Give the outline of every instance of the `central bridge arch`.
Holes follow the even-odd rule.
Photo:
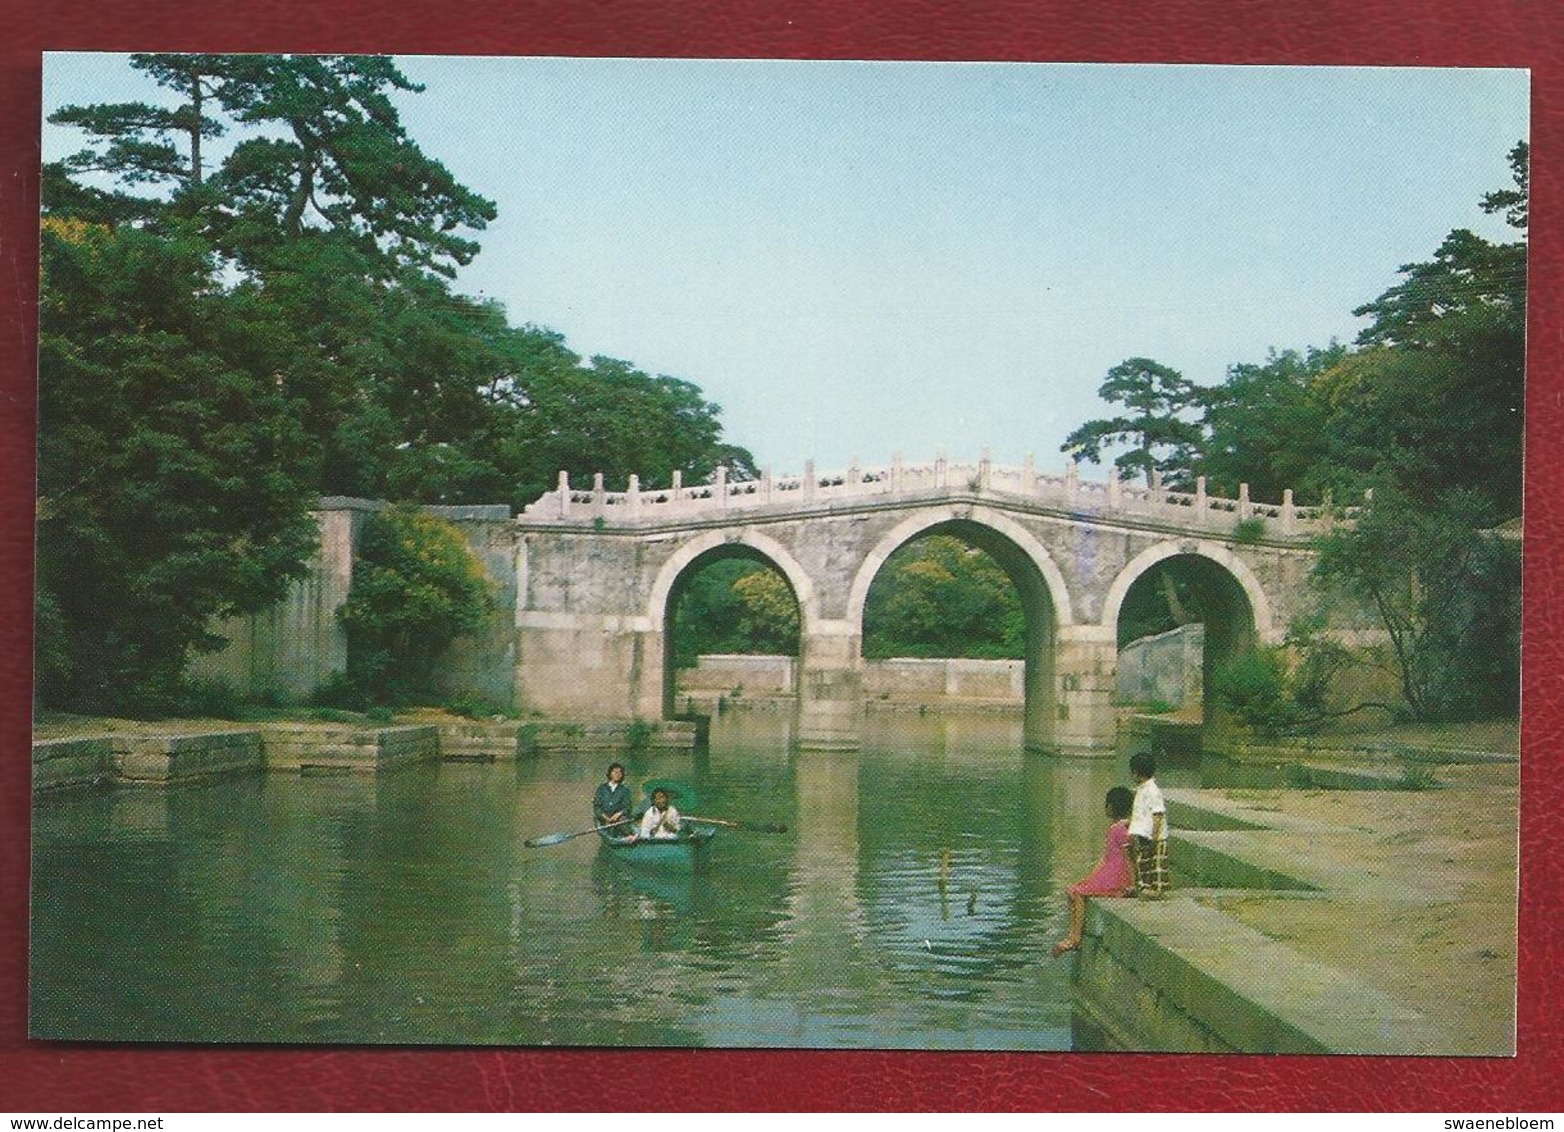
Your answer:
[[[846,621],[855,628],[861,647],[870,587],[893,553],[903,547],[932,536],[949,535],[986,553],[1008,577],[1019,597],[1026,623],[1024,659],[1024,732],[1028,746],[1041,747],[1049,745],[1057,712],[1054,662],[1060,626],[1074,623],[1073,608],[1064,576],[1047,548],[1025,528],[1001,513],[985,508],[940,508],[911,515],[887,532],[862,559],[853,577],[847,601]]]

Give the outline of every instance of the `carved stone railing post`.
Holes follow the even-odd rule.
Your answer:
[[[1149,503],[1167,519],[1165,508],[1178,504],[1180,521],[1196,529],[1211,525],[1207,515],[1243,520],[1264,517],[1275,524],[1273,534],[1297,537],[1333,523],[1331,497],[1325,493],[1319,506],[1299,506],[1293,489],[1284,490],[1279,506],[1254,501],[1248,484],[1239,484],[1234,498],[1213,489],[1206,475],[1193,477],[1191,485],[1171,486],[1163,471],[1149,468],[1144,481],[1110,463],[1104,467],[1106,482],[1084,479],[1078,462],[1067,459],[1062,476],[1040,474],[1034,454],[1027,454],[1020,465],[995,465],[991,449],[984,446],[975,462],[951,461],[942,447],[931,464],[907,464],[901,451],[893,454],[888,464],[865,466],[856,454],[844,471],[821,473],[814,459],[805,462],[803,475],[777,478],[770,466],[759,471],[754,481],[736,481],[729,465],[715,467],[709,481],[686,487],[682,470],[670,472],[671,489],[649,492],[639,474],[628,476],[625,491],[606,491],[604,473],[593,473],[591,488],[573,486],[569,470],[560,470],[556,489],[528,505],[529,516],[563,520],[612,516],[617,521],[643,522],[655,514],[661,518],[813,504],[838,498],[925,499],[951,492],[1046,500],[1050,507],[1078,508],[1084,500],[1090,508],[1145,514]],[[1334,516],[1354,516],[1360,508],[1355,504]],[[1372,491],[1364,491],[1362,505],[1372,505]]]

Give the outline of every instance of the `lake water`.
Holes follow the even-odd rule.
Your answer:
[[[267,774],[172,790],[120,790],[44,798],[35,809],[30,1024],[34,1037],[108,1040],[992,1049],[1068,1049],[1072,1046],[1068,961],[1047,958],[1067,919],[1061,889],[1091,868],[1103,844],[1103,792],[1128,780],[1125,759],[1064,759],[1023,753],[1019,721],[870,716],[859,753],[797,752],[785,716],[751,713],[716,720],[709,752],[624,756],[633,788],[654,777],[675,777],[697,789],[702,815],[787,826],[785,834],[722,830],[699,871],[683,878],[638,870],[614,858],[589,835],[550,848],[524,849],[524,839],[590,825],[589,800],[610,754],[550,754],[510,764],[424,764],[376,777]],[[1158,780],[1175,784],[1199,771],[1168,770]]]

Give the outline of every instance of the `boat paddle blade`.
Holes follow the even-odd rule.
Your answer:
[[[571,839],[579,834],[571,832],[562,832],[542,836],[524,841],[524,845],[529,848],[545,847],[555,845]]]

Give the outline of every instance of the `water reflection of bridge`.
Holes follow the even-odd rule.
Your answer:
[[[704,565],[731,556],[761,560],[786,578],[798,603],[802,630],[797,685],[803,746],[856,747],[862,712],[862,621],[870,584],[893,550],[926,535],[951,534],[988,553],[1013,580],[1027,617],[1025,742],[1036,749],[1097,750],[1111,749],[1118,624],[1127,596],[1154,573],[1167,573],[1198,594],[1205,622],[1207,671],[1237,651],[1279,640],[1301,601],[1312,556],[1308,541],[1331,521],[1317,509],[1294,506],[1290,491],[1277,506],[1208,496],[1201,480],[1193,493],[1076,478],[990,464],[939,461],[883,467],[730,483],[720,471],[712,484],[643,492],[632,476],[625,491],[606,491],[600,476],[588,491],[573,487],[562,472],[558,489],[535,501],[516,521],[516,689],[522,706],[547,713],[656,717],[673,709],[670,620],[682,588]]]

